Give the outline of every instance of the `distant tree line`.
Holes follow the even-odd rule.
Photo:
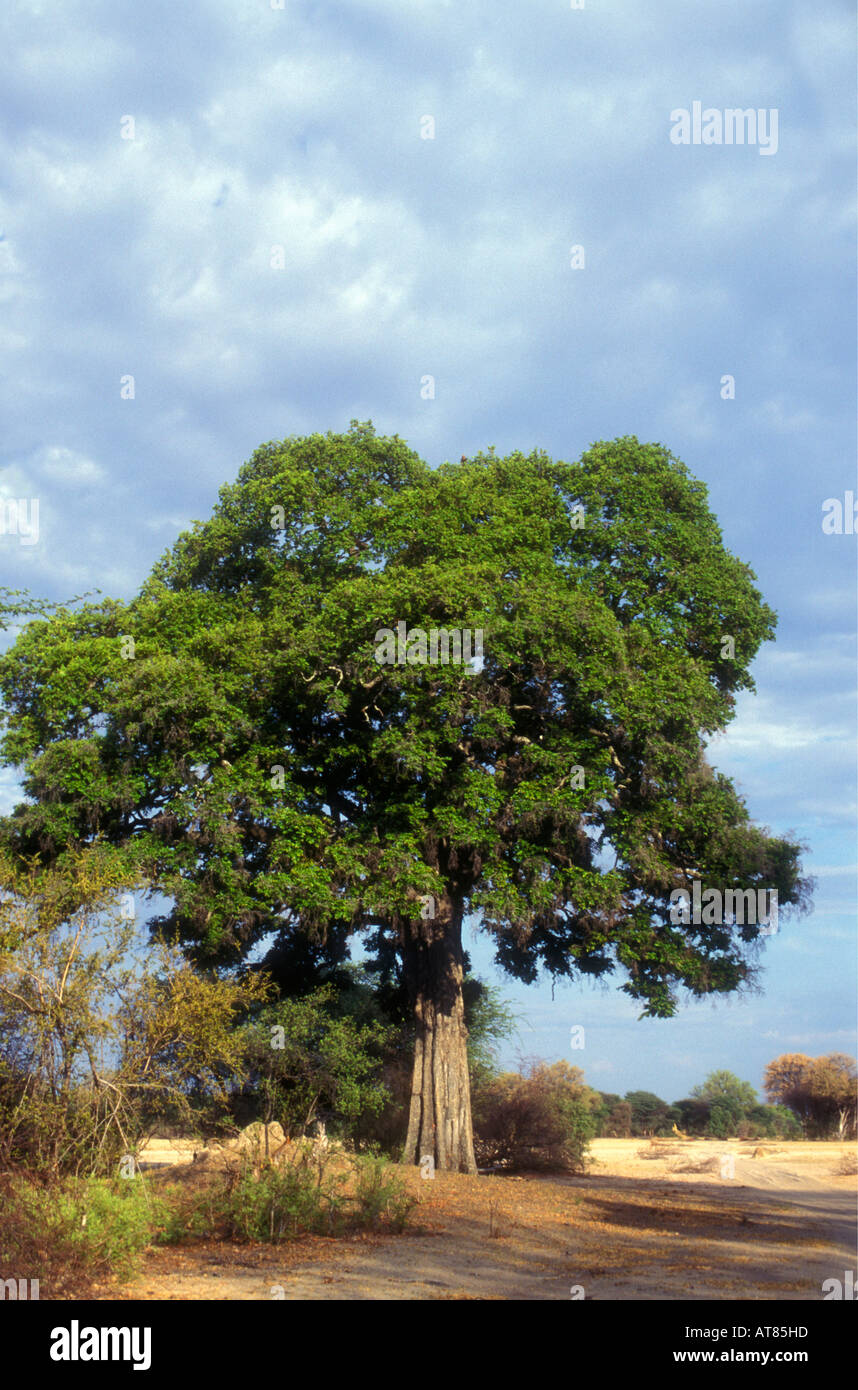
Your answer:
[[[752,1086],[727,1070],[714,1071],[685,1098],[669,1104],[651,1091],[632,1090],[623,1095],[596,1091],[597,1100],[592,1107],[599,1137],[658,1137],[673,1134],[674,1126],[682,1133],[698,1137],[848,1139],[856,1134],[856,1065],[854,1059],[837,1053],[817,1058],[796,1054],[781,1055],[767,1065],[763,1087],[769,1103],[762,1104]]]

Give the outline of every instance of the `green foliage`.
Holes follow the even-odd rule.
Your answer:
[[[621,1098],[618,1094],[597,1092],[598,1101],[594,1103],[593,1112],[597,1135],[601,1137],[627,1138],[632,1134],[632,1108],[628,1101]]]
[[[150,1190],[144,1177],[126,1180],[68,1179],[42,1188],[20,1178],[9,1182],[0,1210],[0,1269],[26,1271],[26,1278],[39,1278],[42,1297],[59,1295],[70,1285],[112,1275],[127,1279],[139,1268],[141,1252],[156,1239],[167,1217],[166,1207]]]
[[[597,1130],[592,1105],[594,1094],[584,1083],[582,1071],[561,1060],[551,1065],[541,1062],[534,1063],[519,1074],[504,1074],[478,1088],[473,1098],[475,1149],[482,1164],[516,1170],[583,1171],[588,1145]]]
[[[775,626],[748,567],[726,551],[705,490],[665,448],[628,438],[594,444],[575,465],[542,454],[484,455],[431,470],[401,441],[354,422],[349,432],[264,444],[225,488],[211,519],[181,536],[129,605],[108,600],[31,623],[0,662],[0,688],[7,708],[4,758],[25,768],[26,800],[6,819],[1,832],[14,853],[60,856],[98,834],[120,846],[130,866],[176,903],[165,924],[205,962],[232,965],[270,934],[304,932],[318,940],[374,927],[392,950],[426,894],[463,904],[495,939],[497,960],[516,977],[532,982],[542,965],[558,977],[624,972],[624,987],[651,1015],[672,1015],[678,987],[699,995],[735,990],[751,978],[756,927],[671,924],[669,892],[698,875],[712,888],[776,888],[781,911],[804,900],[798,845],[755,828],[731,782],[705,762],[704,739],[730,721],[738,692],[751,688],[750,663]],[[484,669],[470,673],[455,665],[378,665],[375,633],[402,620],[410,627],[483,629]],[[734,639],[736,657],[721,656],[724,634]]]
[[[121,1277],[127,1277],[139,1267],[139,1257],[143,1249],[153,1240],[164,1212],[149,1190],[145,1178],[139,1176],[132,1179],[92,1180],[78,1183],[70,1188],[46,1189],[35,1203],[37,1219],[48,1226],[55,1222],[59,1230],[67,1233],[70,1241],[84,1252],[87,1263],[93,1269],[108,1268]]]
[[[800,1136],[801,1127],[785,1107],[760,1105],[753,1086],[725,1070],[711,1072],[704,1082],[693,1089],[690,1097],[677,1102],[681,1128],[690,1134],[720,1138],[795,1138]]]
[[[60,608],[67,608],[69,604],[82,602],[92,594],[78,595],[62,604],[34,597],[26,590],[12,590],[5,586],[0,586],[0,631],[5,630],[12,624],[38,617],[44,617],[55,612]]]
[[[239,1170],[227,1172],[221,1182],[209,1186],[199,1202],[192,1228],[199,1233],[229,1239],[275,1242],[309,1232],[332,1234],[341,1227],[345,1174],[329,1174],[317,1178],[310,1168],[269,1167],[257,1172],[249,1162]]]
[[[313,977],[325,980],[324,985],[287,1002],[285,1009],[274,1006],[242,1027],[249,1076],[233,1108],[244,1124],[248,1119],[278,1120],[290,1134],[302,1133],[318,1115],[332,1131],[364,1149],[376,1146],[390,1156],[399,1159],[411,1087],[414,1026],[407,1011],[403,988],[393,968],[388,973],[365,963],[345,962],[332,970],[296,975],[291,966],[296,954],[290,950],[290,963],[285,972],[282,952],[266,957],[263,965],[281,985],[285,977],[306,986]],[[496,1073],[499,1046],[515,1034],[517,1017],[497,988],[466,973],[463,983],[468,1052],[472,1088],[488,1082]],[[284,1049],[271,1049],[272,1023],[283,1024],[288,1018]],[[321,1054],[332,1031],[339,1036],[339,1063],[331,1048],[326,1057]],[[352,1105],[344,1104],[353,1086],[357,1087]]]
[[[519,1016],[506,1001],[498,987],[479,980],[479,989],[469,1002],[470,991],[465,989],[466,1024],[468,1029],[468,1055],[472,1088],[488,1082],[498,1073],[497,1056],[501,1044],[508,1041],[516,1035]]]
[[[691,1093],[693,1097],[705,1100],[713,1104],[720,1101],[735,1103],[741,1113],[759,1104],[757,1094],[751,1083],[743,1081],[726,1069],[710,1073],[704,1082],[694,1088]]]
[[[735,1100],[715,1099],[710,1104],[707,1132],[711,1137],[724,1138],[738,1133],[741,1123],[744,1118],[742,1108]]]
[[[648,1136],[659,1135],[670,1132],[674,1114],[670,1106],[653,1093],[646,1091],[635,1091],[626,1093],[625,1100],[631,1109],[631,1134],[637,1136]]]
[[[802,1130],[791,1112],[782,1106],[760,1105],[753,1087],[726,1070],[711,1072],[703,1083],[693,1088],[691,1095],[670,1106],[653,1093],[645,1091],[628,1092],[624,1100],[612,1093],[599,1093],[593,1110],[598,1135],[606,1137],[653,1136],[669,1136],[675,1125],[684,1133],[696,1136],[754,1138],[796,1138]]]
[[[758,1105],[758,1098],[753,1086],[726,1070],[718,1070],[709,1074],[704,1082],[693,1089],[691,1094],[692,1098],[703,1102],[709,1108],[704,1132],[713,1137],[722,1138],[741,1134],[750,1114]]]
[[[416,1201],[407,1191],[401,1178],[388,1164],[381,1155],[355,1155],[356,1175],[355,1204],[355,1220],[360,1227],[373,1228],[384,1226],[397,1231],[403,1230]]]
[[[191,1235],[276,1243],[307,1233],[334,1235],[353,1229],[402,1229],[414,1204],[401,1178],[379,1157],[314,1154],[306,1144],[285,1164],[257,1165],[246,1159],[242,1165],[215,1175],[200,1193],[195,1194],[190,1207],[176,1213],[167,1230],[167,1240],[182,1240]]]
[[[746,1137],[757,1138],[774,1138],[790,1140],[800,1139],[802,1134],[801,1126],[795,1115],[784,1106],[755,1105],[748,1110],[744,1119],[744,1126]]]
[[[282,1000],[266,1007],[240,1030],[242,1052],[248,1067],[246,1091],[260,1099],[264,1121],[278,1120],[289,1135],[304,1134],[316,1117],[332,1123],[333,1132],[348,1133],[360,1116],[379,1113],[389,1096],[379,1077],[384,1053],[394,1038],[394,1030],[375,1020],[360,1023],[347,1014],[338,1015],[335,1010],[336,992],[330,983],[303,998]]]

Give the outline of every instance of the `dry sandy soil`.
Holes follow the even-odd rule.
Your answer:
[[[738,1141],[595,1140],[589,1172],[581,1177],[439,1175],[423,1181],[415,1168],[400,1170],[419,1199],[406,1234],[329,1239],[313,1236],[281,1246],[227,1245],[211,1242],[151,1250],[140,1278],[120,1290],[103,1288],[101,1298],[141,1300],[464,1300],[694,1300],[699,1299],[820,1300],[822,1281],[856,1268],[856,1178],[839,1171],[855,1164],[854,1144],[779,1142],[764,1147]],[[155,1141],[145,1156],[152,1165],[191,1161],[193,1144]]]

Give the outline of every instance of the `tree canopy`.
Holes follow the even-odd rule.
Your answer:
[[[756,1106],[758,1102],[757,1094],[752,1085],[726,1070],[718,1070],[710,1073],[704,1082],[692,1089],[691,1096],[712,1103],[720,1101],[735,1102],[741,1109]]]
[[[465,912],[494,938],[499,964],[530,982],[543,966],[558,978],[619,972],[646,1015],[675,1013],[678,987],[699,995],[733,991],[751,978],[759,924],[673,923],[669,893],[698,877],[715,889],[776,889],[781,910],[803,902],[798,845],[755,826],[733,784],[705,759],[705,739],[728,724],[738,691],[753,688],[749,665],[776,625],[747,565],[726,551],[703,486],[664,447],[627,438],[596,444],[574,465],[535,452],[498,457],[491,451],[431,470],[403,441],[353,421],[349,432],[264,444],[222,492],[211,518],[181,535],[129,604],[108,600],[30,623],[0,665],[7,763],[23,765],[26,799],[3,824],[2,837],[13,852],[52,861],[98,837],[119,845],[145,881],[173,899],[165,926],[204,964],[238,964],[259,941],[286,941],[300,933],[321,944],[363,931],[407,961],[412,1000],[433,995],[437,1014],[419,1013],[424,1031],[457,1011],[461,980],[460,929]],[[482,633],[482,662],[432,660],[426,632]],[[384,630],[407,633],[393,662],[378,656]]]

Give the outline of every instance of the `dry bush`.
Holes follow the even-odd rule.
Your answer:
[[[190,1126],[201,1112],[221,1113],[228,1101],[230,1079],[244,1074],[243,1042],[231,1024],[245,1009],[264,1000],[270,988],[263,978],[228,980],[195,971],[174,946],[152,945],[142,960],[135,957],[135,928],[122,915],[118,893],[130,885],[106,851],[90,848],[62,871],[20,867],[0,852],[0,1168],[50,1176],[115,1175],[123,1156],[135,1154],[146,1133],[165,1120],[181,1118]]]
[[[502,1167],[508,1170],[531,1170],[581,1172],[585,1166],[588,1143],[595,1130],[593,1117],[586,1100],[587,1088],[582,1085],[580,1072],[563,1061],[550,1065],[543,1063],[534,1063],[525,1074],[502,1074],[474,1094],[475,1153],[482,1166]]]
[[[835,1176],[851,1176],[858,1175],[858,1156],[854,1152],[841,1156],[833,1171]]]
[[[720,1174],[720,1159],[717,1155],[701,1160],[684,1160],[670,1165],[670,1173],[690,1173],[699,1174],[711,1172]]]
[[[517,1224],[506,1209],[499,1206],[496,1202],[492,1201],[489,1206],[489,1237],[493,1239],[505,1239],[511,1234],[511,1229]]]

